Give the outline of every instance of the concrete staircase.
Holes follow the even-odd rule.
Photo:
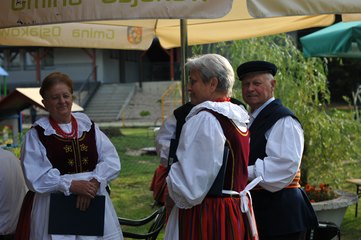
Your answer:
[[[141,89],[138,85],[135,92],[135,93],[131,100],[123,110],[119,118],[123,126],[137,126],[141,125],[152,126],[157,126],[161,125],[162,121],[162,111],[161,102],[162,94],[168,89],[170,85],[174,84],[174,81],[160,81],[158,82],[144,82]]]
[[[98,89],[95,94],[90,101],[86,108],[84,112],[95,122],[110,122],[117,121],[119,115],[122,110],[128,103],[133,96],[135,91],[136,85],[135,83],[126,83],[122,84],[118,83],[116,84],[102,84]]]
[[[95,122],[101,125],[111,123],[115,125],[128,126],[159,126],[162,122],[162,118],[167,116],[172,112],[174,108],[180,105],[181,100],[180,98],[175,100],[175,97],[171,97],[171,103],[166,103],[163,106],[163,111],[162,113],[161,99],[164,92],[168,90],[171,85],[174,86],[175,82],[173,81],[163,81],[159,82],[144,82],[141,89],[137,83],[130,83],[102,84],[98,89],[86,107],[84,112]],[[177,100],[177,104],[173,102]]]

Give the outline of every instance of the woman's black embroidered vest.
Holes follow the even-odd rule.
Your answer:
[[[40,140],[46,149],[47,156],[54,168],[56,168],[60,171],[61,175],[65,174],[69,174],[85,172],[89,172],[94,170],[98,160],[98,155],[96,146],[95,131],[94,123],[92,122],[91,128],[89,132],[84,132],[82,136],[77,139],[65,139],[58,136],[54,134],[49,136],[44,136],[44,129],[38,125],[34,127],[37,131]]]

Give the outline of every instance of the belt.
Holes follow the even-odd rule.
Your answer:
[[[299,188],[301,187],[300,183],[301,173],[299,169],[296,173],[296,174],[294,178],[290,184],[288,186],[284,187],[284,189],[288,189]],[[260,190],[264,190],[264,188],[263,188],[259,185],[256,186],[251,190],[255,191]]]
[[[222,190],[222,193],[225,194],[233,195],[237,195],[239,196],[241,200],[240,205],[241,211],[246,214],[249,226],[251,231],[252,237],[252,239],[254,239],[258,240],[259,239],[257,227],[254,214],[253,211],[252,200],[250,192],[257,184],[263,180],[261,176],[260,176],[250,181],[252,182],[248,183],[244,190],[240,192],[238,192],[230,190]]]

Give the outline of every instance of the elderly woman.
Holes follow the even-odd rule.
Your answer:
[[[107,184],[118,176],[120,169],[120,160],[115,148],[111,142],[89,118],[84,113],[71,113],[73,101],[73,89],[72,80],[65,74],[55,71],[43,80],[40,92],[43,104],[49,113],[49,117],[44,117],[36,121],[25,137],[21,153],[22,166],[28,187],[33,192],[32,197],[28,197],[24,206],[32,205],[30,219],[24,220],[30,223],[29,240],[58,239],[123,239],[122,233],[118,222],[116,213],[106,189]],[[101,195],[105,196],[104,225],[104,236],[91,236],[52,234],[48,233],[50,193],[60,193],[64,196],[76,196],[76,207],[81,211],[86,211],[96,196]],[[26,232],[25,228],[20,230],[18,225],[18,232]],[[20,239],[28,238],[24,236]]]
[[[242,212],[240,206],[242,202],[239,193],[246,188],[248,175],[247,170],[249,151],[249,135],[247,127],[248,115],[243,107],[230,102],[234,78],[234,72],[228,60],[217,54],[208,54],[189,59],[186,65],[190,74],[188,89],[190,94],[191,102],[194,106],[188,115],[182,129],[176,154],[178,161],[172,164],[167,178],[167,182],[169,194],[175,205],[169,217],[166,228],[165,239],[248,239],[254,239],[258,233],[252,234],[249,230],[247,214]],[[228,154],[224,154],[225,149],[229,149]]]

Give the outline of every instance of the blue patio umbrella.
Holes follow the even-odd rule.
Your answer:
[[[361,58],[361,21],[356,21],[354,22],[340,22],[305,36],[300,38],[303,49],[304,56],[309,57],[338,57],[357,58]]]
[[[1,66],[0,69],[0,76],[8,76],[8,74]]]

